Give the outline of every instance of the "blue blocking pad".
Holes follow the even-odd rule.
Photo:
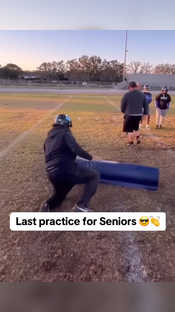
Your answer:
[[[159,169],[154,167],[150,167],[133,164],[129,164],[106,161],[98,162],[94,161],[90,161],[80,158],[76,159],[77,164],[80,164],[88,168],[96,170],[100,175],[100,183],[103,183],[111,185],[123,187],[143,189],[150,190],[157,190],[159,183]]]

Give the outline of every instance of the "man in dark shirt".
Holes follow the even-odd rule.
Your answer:
[[[126,93],[123,97],[121,101],[121,111],[124,115],[123,132],[129,133],[128,134],[128,141],[127,145],[133,145],[134,141],[135,136],[136,138],[137,144],[140,144],[139,125],[140,122],[143,114],[148,116],[148,104],[145,96],[142,92],[137,89],[138,87],[136,83],[137,82],[131,82],[129,85],[129,92]]]
[[[48,134],[46,141],[45,139],[44,148],[47,176],[52,185],[53,185],[54,191],[53,195],[46,201],[41,205],[40,210],[42,212],[54,211],[55,207],[60,207],[66,196],[73,187],[78,184],[86,184],[82,195],[80,199],[74,207],[72,211],[81,212],[89,212],[91,211],[88,207],[89,202],[94,195],[97,189],[100,178],[99,174],[95,171],[82,166],[76,163],[76,155],[88,160],[98,161],[102,160],[98,157],[93,157],[82,148],[77,142],[70,130],[70,127],[72,127],[72,121],[70,117],[64,114],[61,114],[56,117],[55,122]]]
[[[163,117],[164,118],[165,118],[170,106],[171,100],[171,98],[169,94],[168,93],[168,88],[167,86],[163,86],[160,94],[157,95],[155,99],[156,103],[156,128],[162,128]]]

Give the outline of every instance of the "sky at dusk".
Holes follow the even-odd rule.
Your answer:
[[[83,55],[99,55],[102,59],[124,61],[125,37],[126,31],[122,30],[0,30],[0,65],[3,66],[9,63],[15,63],[23,69],[26,70],[35,70],[41,63],[79,58]],[[144,30],[128,30],[128,45],[127,62],[136,61],[149,62],[154,65],[160,63],[175,63],[175,30],[154,30],[150,31]]]

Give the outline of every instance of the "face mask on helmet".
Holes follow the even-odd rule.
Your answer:
[[[162,87],[162,91],[163,93],[167,93],[168,91],[168,90],[167,86],[163,86],[165,87]]]
[[[57,115],[55,119],[55,123],[53,124],[62,126],[67,127],[72,127],[72,121],[70,117],[68,115],[64,114],[59,114],[61,115]]]
[[[150,91],[150,89],[149,85],[145,85],[144,87],[144,91],[148,91],[146,92]]]

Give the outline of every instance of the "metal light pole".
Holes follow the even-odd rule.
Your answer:
[[[127,48],[128,34],[128,30],[126,30],[125,45],[124,61],[123,74],[123,82],[125,80],[126,66],[126,56],[128,51]]]

